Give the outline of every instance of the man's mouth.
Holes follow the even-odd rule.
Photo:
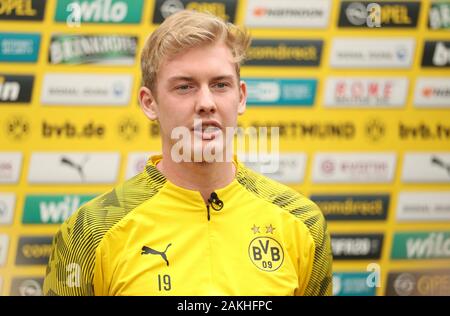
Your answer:
[[[203,140],[212,140],[214,139],[222,132],[221,127],[219,123],[215,121],[204,121],[199,123],[198,123],[193,127],[194,134]]]

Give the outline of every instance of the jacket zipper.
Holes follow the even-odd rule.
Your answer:
[[[209,222],[210,220],[210,207],[209,203],[205,206],[207,206],[207,218]]]

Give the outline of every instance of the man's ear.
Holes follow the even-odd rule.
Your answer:
[[[247,92],[247,87],[245,82],[244,81],[240,81],[240,93],[238,109],[238,114],[241,115],[245,112],[246,108]]]
[[[139,89],[139,100],[141,108],[146,116],[151,120],[153,121],[158,119],[158,115],[156,98],[154,96],[150,89],[144,86]]]

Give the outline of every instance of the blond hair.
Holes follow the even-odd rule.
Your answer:
[[[157,73],[164,58],[169,58],[187,49],[221,41],[229,47],[233,57],[236,67],[236,74],[240,77],[240,66],[245,58],[246,53],[251,41],[250,36],[247,30],[225,22],[219,18],[211,14],[188,10],[184,10],[168,17],[147,39],[141,53],[141,68],[143,84],[153,91],[155,87]]]

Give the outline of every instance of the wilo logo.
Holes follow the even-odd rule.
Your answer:
[[[413,259],[444,258],[450,258],[450,232],[422,232],[418,233],[395,233],[394,240],[391,256],[394,259]]]
[[[85,203],[95,197],[95,195],[28,195],[26,198],[22,222],[26,224],[50,224],[61,223],[65,220]]]
[[[120,22],[126,17],[128,10],[127,3],[120,1],[111,4],[111,0],[97,0],[91,1],[73,2],[67,5],[67,10],[73,12],[68,16],[67,20],[76,21],[81,21],[82,18],[85,21],[90,21],[97,22],[101,21],[108,22]]]
[[[80,0],[76,1],[70,0],[58,0],[56,11],[55,20],[59,22],[66,22],[69,27],[80,27],[81,22],[92,23],[138,23],[140,22],[143,3],[143,0]]]

